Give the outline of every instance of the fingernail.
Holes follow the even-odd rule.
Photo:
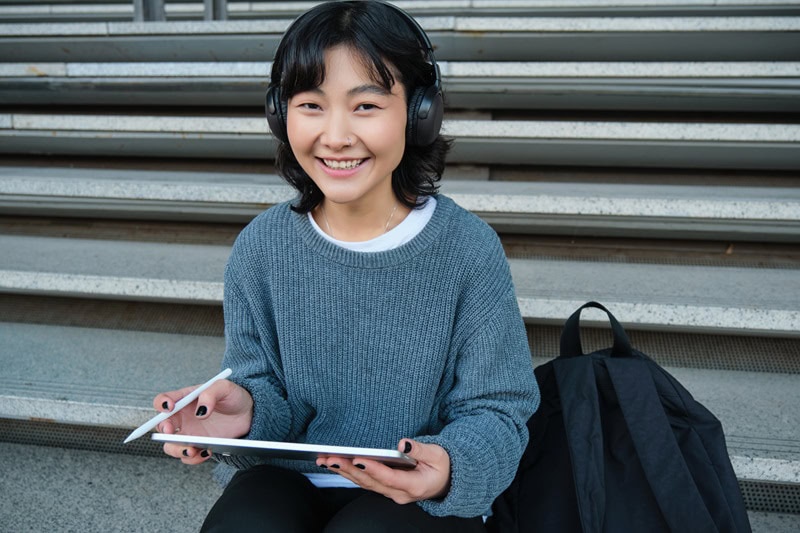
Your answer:
[[[365,465],[356,463],[355,466],[360,469],[363,470],[365,470]]]
[[[186,457],[188,457],[189,456],[188,449],[183,449],[182,451],[182,455]]]
[[[329,466],[331,466],[331,468],[338,469],[341,467],[337,464],[333,464]]]
[[[208,450],[203,450],[202,452],[201,450],[200,456],[204,458],[208,457],[210,455]]]
[[[412,445],[410,441],[406,441],[404,448],[404,453],[410,453],[412,449]]]
[[[169,406],[168,401],[164,401],[162,404],[162,408],[166,410],[168,410]]]
[[[328,468],[326,465],[322,464],[320,465],[319,466],[326,469]]]
[[[205,416],[207,412],[207,407],[202,405],[197,409],[196,414],[196,416],[199,417]]]

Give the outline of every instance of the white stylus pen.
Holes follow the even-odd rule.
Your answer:
[[[232,371],[229,367],[202,385],[198,387],[186,396],[176,403],[174,409],[169,412],[160,413],[133,431],[124,441],[125,444],[140,437],[155,427],[160,423],[173,415],[185,407],[193,401],[205,390],[215,382],[221,379],[224,379],[231,375]]]

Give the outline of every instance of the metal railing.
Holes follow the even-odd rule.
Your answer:
[[[134,6],[134,22],[157,21],[166,21],[165,0],[133,0]],[[203,0],[204,6],[204,20],[225,20],[228,18],[227,5],[227,0]]]

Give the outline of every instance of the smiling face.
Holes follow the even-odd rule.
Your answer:
[[[372,209],[384,211],[396,202],[391,185],[391,175],[404,155],[407,114],[406,94],[402,84],[395,82],[390,92],[376,82],[365,67],[360,56],[348,47],[338,46],[325,51],[325,75],[323,83],[316,88],[295,94],[288,100],[287,117],[287,133],[292,151],[300,165],[324,194],[324,206],[329,207],[328,202],[358,210]]]

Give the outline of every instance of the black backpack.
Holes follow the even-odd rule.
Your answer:
[[[543,403],[528,423],[531,438],[512,485],[496,500],[486,526],[495,533],[533,532],[537,533],[720,532],[742,533],[751,531],[737,479],[731,465],[720,422],[673,377],[646,355],[632,348],[625,330],[607,309],[594,301],[579,308],[566,322],[562,332],[559,357],[535,369]],[[580,312],[590,306],[607,312],[613,332],[613,348],[583,355],[580,337]]]

